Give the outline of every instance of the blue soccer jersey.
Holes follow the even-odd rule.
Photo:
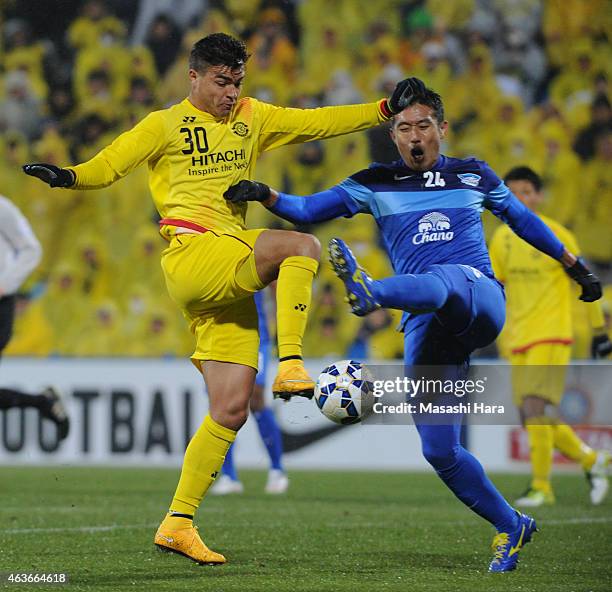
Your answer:
[[[480,215],[485,207],[495,212],[503,210],[506,201],[512,197],[511,192],[485,162],[474,159],[459,159],[441,156],[430,171],[416,172],[408,168],[401,160],[387,165],[376,164],[353,175],[332,189],[342,196],[351,214],[370,213],[376,220],[396,274],[421,273],[431,264],[462,264],[474,267],[489,277],[493,277],[493,272],[484,238]]]

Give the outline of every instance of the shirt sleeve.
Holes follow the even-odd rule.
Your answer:
[[[163,152],[166,142],[165,126],[162,112],[158,111],[150,114],[131,129],[121,134],[108,146],[87,162],[71,167],[65,167],[75,172],[76,180],[73,189],[92,189],[106,187],[129,173],[142,163],[158,156]]]
[[[335,190],[343,199],[349,212],[345,217],[351,217],[358,213],[372,213],[373,192],[367,187],[355,180],[355,175],[346,179],[336,186]]]
[[[274,205],[269,208],[273,213],[297,225],[316,223],[326,221],[343,216],[351,218],[352,214],[347,206],[343,193],[336,186],[330,189],[307,196],[297,196],[280,192]]]
[[[4,264],[0,269],[0,293],[4,295],[15,293],[41,260],[42,249],[28,222],[15,205],[6,198],[0,198],[0,235],[4,240],[10,251],[4,255]]]
[[[329,138],[374,127],[388,120],[381,110],[381,101],[373,103],[342,106],[332,106],[313,109],[300,109],[280,107],[258,102],[256,104],[261,113],[262,121],[259,136],[259,151],[261,152],[289,144],[301,143],[314,140]]]

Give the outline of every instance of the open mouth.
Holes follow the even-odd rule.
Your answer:
[[[424,151],[421,147],[417,146],[411,149],[411,155],[415,162],[419,162],[423,160],[424,156]]]

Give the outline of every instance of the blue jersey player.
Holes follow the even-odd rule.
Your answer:
[[[254,295],[258,316],[258,322],[260,341],[259,349],[258,372],[255,379],[255,383],[250,401],[250,409],[256,421],[261,438],[266,448],[270,461],[270,467],[264,492],[271,494],[281,494],[286,492],[289,485],[289,480],[283,469],[282,462],[283,447],[281,431],[275,418],[273,410],[265,405],[265,387],[266,373],[270,351],[270,340],[265,305],[264,291],[260,291]],[[239,479],[234,462],[234,443],[227,452],[220,476],[211,489],[211,493],[217,495],[243,493],[243,485]]]
[[[569,275],[582,286],[582,300],[593,301],[601,296],[601,285],[583,262],[570,253],[539,218],[522,205],[485,162],[474,159],[456,159],[440,154],[440,144],[447,130],[441,98],[417,79],[412,79],[403,97],[402,111],[394,117],[390,134],[402,158],[391,164],[374,164],[326,191],[304,197],[279,193],[258,182],[244,181],[229,189],[225,197],[234,202],[258,200],[279,216],[298,224],[320,222],[341,216],[350,217],[358,213],[368,213],[375,217],[396,275],[379,280],[372,279],[359,266],[349,248],[338,238],[330,242],[330,258],[334,269],[345,284],[353,314],[364,315],[380,307],[404,310],[402,326],[405,336],[405,364],[450,367],[457,378],[466,375],[471,352],[494,341],[504,324],[505,300],[502,286],[495,280],[484,239],[480,215],[484,207],[511,226],[518,235],[544,253],[563,262]],[[423,415],[414,417],[422,443],[423,454],[445,484],[470,509],[491,523],[498,530],[493,541],[494,556],[488,568],[495,573],[515,569],[519,551],[531,538],[536,529],[535,520],[513,509],[486,475],[479,461],[459,443],[461,415],[452,416],[448,425],[438,425]]]

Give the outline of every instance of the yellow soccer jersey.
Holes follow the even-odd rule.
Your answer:
[[[571,299],[577,297],[574,288],[561,263],[542,253],[514,234],[508,226],[502,225],[494,232],[490,247],[490,255],[494,271],[497,277],[505,286],[507,301],[507,311],[506,329],[509,349],[514,352],[524,350],[538,343],[572,343]],[[569,251],[577,253],[578,247],[572,234],[558,223],[544,216],[540,216]]]
[[[260,153],[283,145],[327,138],[369,128],[385,121],[379,103],[300,110],[273,106],[248,97],[240,100],[230,115],[222,120],[194,107],[188,99],[167,109],[153,112],[131,129],[122,134],[89,161],[70,168],[76,175],[75,189],[93,189],[109,185],[146,161],[149,168],[149,187],[161,218],[170,221],[161,230],[165,236],[171,234],[173,225],[190,224],[223,232],[231,232],[244,229],[247,204],[230,204],[222,196],[227,189],[241,180],[253,178],[256,160]]]

